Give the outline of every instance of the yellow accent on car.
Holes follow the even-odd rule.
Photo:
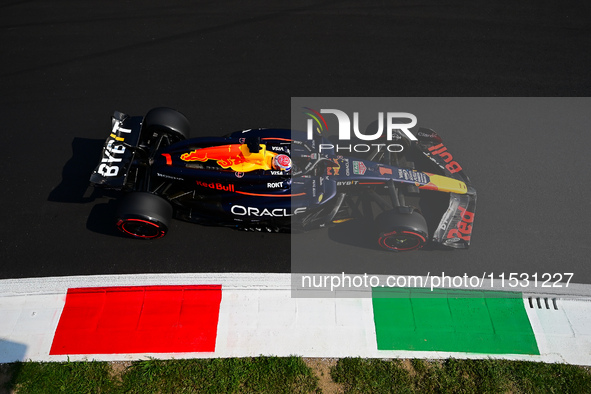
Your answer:
[[[248,148],[247,144],[240,145],[240,150],[245,160],[244,162],[235,164],[231,166],[232,169],[239,172],[248,172],[261,169],[266,170],[272,170],[273,168],[272,164],[273,158],[277,153],[266,150],[266,146],[262,144],[259,145],[259,152],[251,152]]]
[[[124,137],[118,137],[114,134],[111,134],[110,137],[113,138],[118,141],[124,141]]]
[[[467,194],[467,187],[465,183],[461,181],[451,178],[443,176],[431,174],[429,175],[430,179],[430,183],[424,188],[429,188],[431,184],[435,186],[437,190],[444,192],[449,192],[461,194]]]
[[[189,162],[196,161],[205,162],[209,160],[215,160],[219,166],[225,169],[230,168],[234,171],[239,172],[248,172],[256,170],[269,170],[273,169],[272,162],[277,153],[273,152],[267,151],[265,145],[259,144],[259,152],[251,152],[248,148],[247,144],[230,144],[228,145],[223,145],[196,149],[190,152],[185,153],[180,156],[181,160]]]
[[[345,219],[340,219],[334,220],[331,222],[337,224],[341,223],[346,222],[353,219],[354,218],[347,218]]]

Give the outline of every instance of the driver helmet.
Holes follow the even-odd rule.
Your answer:
[[[286,171],[286,172],[291,170],[292,166],[292,162],[289,156],[288,156],[284,154],[279,154],[275,156],[274,156],[272,164],[274,169],[279,170]]]

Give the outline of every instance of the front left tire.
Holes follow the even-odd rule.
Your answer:
[[[161,197],[147,192],[132,192],[124,197],[119,204],[117,212],[117,226],[120,231],[129,236],[139,239],[155,239],[163,237],[167,233],[173,214],[173,209],[170,203]]]
[[[396,210],[392,210],[381,213],[376,219],[376,225],[378,232],[378,243],[381,248],[386,250],[398,252],[417,250],[423,247],[428,241],[428,227],[425,218],[416,210],[409,213],[403,213]]]

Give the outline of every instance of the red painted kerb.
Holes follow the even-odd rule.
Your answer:
[[[193,285],[191,286],[148,286],[77,288],[68,290],[65,305],[56,330],[50,353],[52,355],[83,354],[161,353],[192,352],[214,352],[221,299],[222,295],[221,285]]]

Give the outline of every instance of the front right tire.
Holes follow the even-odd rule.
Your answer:
[[[142,122],[142,133],[147,139],[151,139],[155,135],[166,135],[170,138],[172,143],[184,140],[190,138],[190,125],[188,119],[181,113],[173,109],[165,107],[158,107],[152,109],[147,113]]]

